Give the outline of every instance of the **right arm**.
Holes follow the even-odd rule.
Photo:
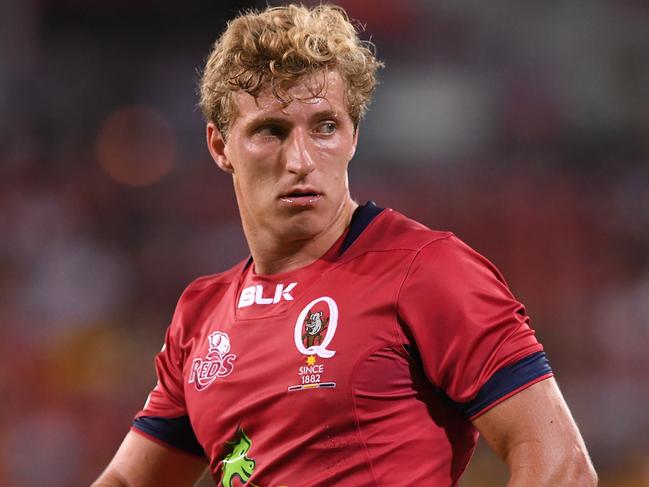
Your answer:
[[[196,437],[187,415],[183,376],[184,354],[178,344],[183,341],[183,322],[184,298],[191,290],[191,284],[185,291],[178,302],[171,325],[167,328],[164,345],[155,358],[157,382],[146,401],[143,410],[136,415],[133,428],[129,431],[107,468],[92,485],[92,487],[189,487],[194,485],[205,472],[208,461],[203,450]]]
[[[191,487],[201,478],[205,471],[207,464],[205,459],[173,448],[164,446],[131,430],[127,435],[107,468],[90,487]]]

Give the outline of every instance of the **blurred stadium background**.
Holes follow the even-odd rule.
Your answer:
[[[241,9],[265,4],[227,0],[180,2],[144,0],[1,0],[0,7],[0,367],[0,486],[86,486],[105,466],[154,383],[152,362],[180,291],[193,277],[222,270],[247,254],[229,178],[216,170],[205,149],[203,121],[195,106],[197,70],[226,21]],[[341,0],[353,18],[362,19],[387,64],[374,106],[362,127],[360,148],[351,168],[351,185],[357,200],[373,199],[439,229],[450,229],[501,267],[515,293],[526,305],[589,447],[605,487],[649,487],[649,4],[646,0],[486,1],[472,0]],[[507,471],[482,444],[461,486],[504,486]]]

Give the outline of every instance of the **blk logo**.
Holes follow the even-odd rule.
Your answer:
[[[265,305],[275,304],[279,303],[282,299],[288,301],[292,301],[293,297],[290,293],[298,283],[293,282],[287,285],[281,284],[276,285],[274,293],[270,296],[264,297],[264,288],[260,285],[256,285],[245,288],[241,293],[237,308],[243,308],[254,304]]]

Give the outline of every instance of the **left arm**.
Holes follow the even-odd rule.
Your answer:
[[[474,420],[474,424],[491,447],[508,466],[511,474],[508,487],[562,487],[589,487],[597,485],[597,476],[588,455],[584,442],[554,379],[549,378],[535,384],[502,402]]]

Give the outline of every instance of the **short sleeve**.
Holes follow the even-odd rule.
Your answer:
[[[186,415],[182,375],[182,362],[176,347],[174,323],[167,328],[164,344],[161,350],[155,357],[155,367],[157,378],[156,385],[149,395],[143,409],[135,416],[158,416],[171,418]]]
[[[157,381],[156,385],[149,395],[143,408],[134,418],[132,430],[158,442],[198,456],[205,456],[204,452],[196,437],[191,425],[185,404],[183,381],[183,359],[179,348],[180,338],[180,310],[181,304],[179,303],[172,322],[166,332],[164,344],[160,352],[155,356],[155,368],[157,376]]]
[[[515,299],[501,274],[490,262],[454,236],[450,235],[427,244],[414,258],[399,293],[397,308],[398,318],[419,355],[427,378],[435,386],[439,388],[470,417],[476,417],[502,399],[551,374],[542,346],[538,343],[522,304]]]

